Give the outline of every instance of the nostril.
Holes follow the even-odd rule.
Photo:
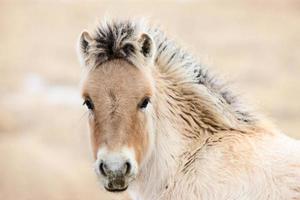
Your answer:
[[[103,176],[107,176],[106,172],[105,171],[106,166],[105,165],[103,162],[101,162],[99,168],[100,171]]]
[[[125,165],[125,172],[126,170],[125,175],[129,175],[131,170],[131,164],[128,162],[126,162]]]
[[[131,173],[132,167],[130,162],[128,161],[120,165],[120,163],[115,162],[107,163],[103,161],[101,161],[99,165],[99,171],[102,176],[107,177],[112,175],[119,176],[127,176]]]

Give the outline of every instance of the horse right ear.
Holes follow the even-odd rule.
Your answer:
[[[79,49],[81,54],[86,55],[87,55],[89,47],[90,47],[93,40],[89,32],[85,30],[81,33],[79,41]]]

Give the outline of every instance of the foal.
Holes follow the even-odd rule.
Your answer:
[[[82,94],[85,104],[89,110],[89,123],[96,173],[106,190],[115,192],[128,190],[134,200],[185,200],[260,199],[300,199],[300,146],[299,142],[287,137],[271,126],[254,112],[248,110],[229,89],[195,60],[190,54],[179,48],[159,30],[135,21],[125,20],[123,21],[112,21],[103,23],[92,33],[85,31],[81,34],[79,42],[79,55],[85,70],[82,82]]]

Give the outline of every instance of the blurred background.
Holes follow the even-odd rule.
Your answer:
[[[11,200],[19,199],[26,200],[57,200],[106,199],[111,200],[124,199],[122,195],[112,196],[101,190],[92,169],[93,162],[90,149],[85,110],[82,104],[79,90],[80,68],[76,55],[75,48],[78,36],[83,29],[92,29],[103,16],[122,17],[149,17],[150,21],[161,26],[172,37],[199,58],[201,62],[234,82],[237,89],[241,93],[275,122],[282,131],[294,138],[300,138],[300,0],[249,0],[229,1],[203,0],[196,1],[188,0],[166,1],[119,1],[65,0],[56,1],[50,0],[0,0],[0,157],[0,199]]]

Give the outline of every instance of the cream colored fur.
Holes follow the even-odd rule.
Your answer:
[[[134,199],[145,200],[179,200],[186,199],[193,200],[200,199],[207,200],[236,199],[251,200],[255,199],[263,200],[268,199],[272,200],[281,199],[300,199],[300,146],[299,142],[287,137],[263,122],[255,127],[237,128],[244,131],[237,131],[233,130],[225,131],[220,131],[212,135],[208,134],[196,139],[186,139],[183,132],[178,131],[183,129],[184,124],[176,123],[172,122],[174,117],[162,108],[158,108],[157,114],[162,116],[158,117],[163,120],[157,120],[156,135],[156,143],[152,156],[144,165],[137,179],[129,189]],[[186,170],[185,166],[191,156],[193,161]],[[159,102],[163,108],[165,106],[163,102]],[[234,127],[234,124],[228,124]]]

